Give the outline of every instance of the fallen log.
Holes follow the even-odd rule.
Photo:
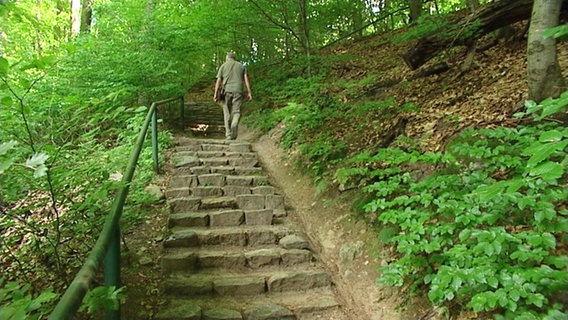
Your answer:
[[[533,0],[501,0],[485,5],[477,12],[465,21],[459,21],[463,16],[457,16],[449,21],[453,27],[454,32],[449,36],[441,36],[442,32],[438,29],[435,34],[429,34],[419,39],[402,57],[406,64],[413,70],[418,68],[437,55],[438,53],[446,48],[457,45],[467,45],[486,34],[519,21],[525,20],[530,18],[532,8]],[[476,32],[468,32],[462,33],[462,30],[476,26]]]

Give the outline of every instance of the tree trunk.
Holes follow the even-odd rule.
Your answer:
[[[71,0],[71,36],[74,37],[78,35],[80,31],[81,19],[81,0]]]
[[[308,76],[311,76],[311,46],[308,16],[308,12],[309,0],[298,0],[300,10],[299,14],[300,28],[301,31],[299,33],[302,41],[302,45],[304,48],[307,59],[307,70]]]
[[[80,28],[80,32],[83,33],[89,33],[90,31],[91,26],[92,22],[92,12],[93,0],[82,0],[81,22]]]
[[[476,13],[474,12],[480,7],[479,0],[466,0],[466,3],[469,8],[470,9],[472,13]]]
[[[423,1],[421,0],[408,0],[410,15],[410,23],[412,23],[418,20],[422,13],[422,9]]]
[[[36,46],[38,57],[42,57],[43,55],[43,42],[40,30],[38,27],[36,30],[36,37],[37,41]],[[36,3],[37,6],[37,10],[36,17],[38,21],[41,21],[41,15],[43,3],[43,0],[37,0]]]
[[[439,35],[439,30],[418,40],[403,56],[403,59],[411,69],[416,69],[431,59],[444,49],[453,45],[463,45],[468,44],[486,34],[504,26],[523,20],[530,18],[533,0],[501,0],[484,6],[472,16],[463,22],[463,14],[457,13],[449,22],[455,26],[454,35],[449,37],[443,37]],[[467,27],[475,23],[478,27],[477,32],[463,32]]]
[[[561,73],[561,70],[557,58],[555,39],[551,37],[545,38],[542,33],[547,29],[557,26],[559,22],[559,18],[562,0],[535,0],[533,7],[529,31],[527,49],[528,71],[529,99],[533,100],[538,103],[548,97],[552,97],[557,98],[566,88],[566,82]]]

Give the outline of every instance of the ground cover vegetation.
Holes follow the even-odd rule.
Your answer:
[[[322,191],[338,188],[356,194],[359,218],[375,226],[385,254],[390,252],[390,263],[381,270],[380,284],[398,286],[410,295],[424,295],[453,316],[475,314],[474,318],[562,319],[567,314],[557,297],[566,289],[566,157],[567,133],[556,115],[566,107],[567,94],[528,104],[526,35],[527,19],[508,24],[520,39],[479,32],[475,20],[465,28],[451,28],[453,14],[467,15],[494,2],[469,0],[407,1],[285,1],[249,0],[235,6],[234,1],[129,0],[121,1],[93,0],[71,1],[0,1],[0,261],[0,319],[45,318],[82,263],[96,239],[117,188],[124,166],[150,102],[183,94],[189,88],[211,81],[226,52],[235,50],[247,64],[253,81],[255,101],[247,105],[247,123],[265,132],[276,127],[283,127],[282,143],[310,173]],[[148,144],[143,151],[121,226],[123,231],[133,230],[156,200],[143,189],[155,179]],[[450,38],[453,30],[484,48],[473,55],[468,45],[448,46],[417,70],[411,70],[400,58],[416,40],[433,33]],[[83,309],[95,314],[100,306],[131,298],[127,288],[95,289],[87,298]],[[167,148],[170,138],[167,123],[161,123],[160,150]],[[558,43],[559,61],[566,71],[566,44]],[[549,39],[566,34],[561,27],[554,30]],[[207,91],[202,99],[211,100],[212,92]],[[442,70],[424,76],[423,70]]]
[[[537,103],[529,100],[526,91],[526,53],[523,40],[503,41],[513,49],[495,47],[475,57],[478,66],[464,73],[460,68],[466,59],[462,49],[450,48],[424,68],[447,62],[456,69],[443,75],[411,81],[414,74],[406,71],[396,56],[414,40],[448,22],[429,17],[409,30],[380,37],[372,37],[324,51],[322,55],[312,59],[312,77],[298,79],[306,65],[299,61],[286,66],[284,74],[270,73],[262,87],[279,108],[273,111],[260,107],[250,123],[263,130],[281,126],[283,146],[291,150],[303,170],[311,174],[322,190],[331,188],[356,190],[354,205],[361,217],[376,227],[378,240],[392,253],[389,264],[381,268],[379,283],[399,287],[411,295],[425,295],[449,317],[513,319],[562,319],[566,317],[565,302],[559,297],[567,291],[566,189],[567,137],[564,121],[554,116],[565,112],[568,101],[568,91]],[[494,42],[493,35],[480,37],[481,46]],[[527,27],[526,23],[512,26],[519,30]],[[500,70],[501,74],[491,74],[492,70]],[[301,93],[290,97],[291,92]]]

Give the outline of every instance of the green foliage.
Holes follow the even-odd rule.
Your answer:
[[[555,296],[566,289],[568,259],[558,250],[562,235],[568,229],[565,186],[562,182],[566,179],[568,132],[555,122],[542,120],[567,106],[568,91],[558,99],[549,99],[539,105],[527,102],[527,111],[518,115],[532,117],[536,122],[515,128],[468,130],[449,145],[446,153],[427,153],[409,152],[397,149],[381,149],[375,155],[361,154],[350,161],[353,167],[339,170],[335,177],[341,182],[357,181],[371,198],[364,207],[367,213],[376,214],[384,230],[397,230],[396,234],[380,235],[383,240],[388,239],[396,249],[397,259],[381,269],[380,283],[396,286],[408,285],[416,292],[425,289],[432,304],[452,303],[475,311],[495,314],[496,318],[557,319],[567,317],[561,306],[555,300]]]
[[[298,161],[302,163],[302,167],[308,169],[311,175],[315,177],[320,177],[325,173],[326,173],[342,159],[343,159],[346,153],[346,145],[341,141],[335,140],[328,135],[321,134],[316,137],[316,139],[298,146],[298,150],[301,152],[301,156]]]
[[[41,292],[39,295],[34,297],[30,292],[31,284],[22,285],[16,282],[7,282],[6,284],[4,279],[0,277],[0,319],[9,320],[31,320],[43,318],[49,314],[51,305],[58,295],[50,290]]]
[[[546,30],[543,32],[543,36],[546,37],[551,37],[556,39],[561,38],[567,35],[568,35],[568,24],[564,24]]]
[[[391,97],[387,99],[379,101],[369,101],[365,102],[354,110],[354,114],[360,116],[368,114],[372,112],[377,112],[381,113],[384,112],[390,108],[395,105],[395,99]]]
[[[79,310],[80,312],[87,311],[88,314],[94,315],[96,312],[106,308],[114,310],[118,310],[120,305],[121,300],[126,299],[126,293],[125,295],[126,288],[125,286],[118,288],[114,286],[107,287],[103,286],[99,286],[88,291],[84,298],[81,306]]]
[[[3,263],[3,275],[9,279],[30,282],[36,291],[48,284],[60,287],[84,261],[76,258],[88,253],[96,239],[117,189],[122,185],[114,177],[120,177],[146,114],[150,99],[157,97],[169,97],[183,91],[178,73],[183,64],[170,63],[163,53],[145,39],[139,39],[140,33],[119,36],[111,31],[117,24],[135,22],[140,12],[128,16],[112,15],[121,19],[98,19],[98,33],[75,38],[73,43],[54,39],[47,43],[42,37],[44,52],[33,52],[35,39],[49,33],[42,24],[34,24],[37,17],[49,17],[45,13],[29,15],[28,9],[32,11],[53,8],[51,3],[39,9],[34,1],[20,1],[6,12],[12,18],[5,21],[10,33],[1,39],[5,53],[0,59],[0,142],[0,228],[3,232],[0,253]],[[154,201],[142,190],[153,178],[150,141],[143,148],[135,179],[130,186],[130,195],[123,214],[123,229],[128,229],[146,212],[139,207]],[[159,138],[160,150],[164,150],[169,140],[169,133],[161,132]],[[28,36],[22,34],[21,44],[16,45],[20,27],[31,32],[30,43],[26,40]],[[142,42],[146,50],[140,50]],[[141,7],[131,7],[135,11]]]
[[[451,35],[450,31],[451,25],[448,21],[446,16],[442,15],[438,16],[434,16],[422,15],[418,20],[414,27],[409,28],[406,32],[397,34],[391,39],[392,43],[396,44],[406,42],[412,42],[424,36],[429,35],[436,34],[442,37],[450,37]]]

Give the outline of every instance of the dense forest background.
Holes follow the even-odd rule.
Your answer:
[[[282,145],[292,151],[321,191],[349,190],[359,218],[376,228],[378,242],[392,255],[389,264],[381,268],[381,284],[401,287],[410,295],[426,295],[432,303],[453,316],[474,311],[478,318],[565,319],[567,310],[559,294],[566,291],[566,176],[568,135],[565,129],[566,87],[566,14],[560,9],[567,1],[399,0],[306,0],[284,1],[252,0],[144,0],[52,0],[1,0],[0,7],[0,319],[41,318],[48,314],[92,247],[120,182],[121,173],[151,101],[186,95],[191,88],[210,88],[190,99],[211,100],[214,77],[227,52],[234,51],[250,70],[255,100],[247,105],[245,122],[263,133],[282,125]],[[123,219],[122,230],[131,230],[156,200],[145,188],[154,180],[149,144],[144,148]],[[493,46],[509,47],[510,65],[490,64]],[[497,18],[480,14],[501,3],[506,14]],[[168,148],[173,134],[165,129],[159,136],[160,149]],[[106,298],[92,298],[85,303],[85,310],[94,308]],[[106,296],[115,299],[122,297],[119,290]],[[523,75],[506,82],[508,74]],[[497,83],[490,92],[481,89]]]

